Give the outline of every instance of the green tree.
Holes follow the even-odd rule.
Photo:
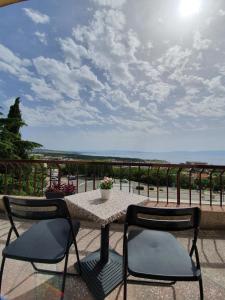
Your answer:
[[[15,135],[19,138],[21,138],[20,129],[22,126],[26,125],[22,119],[21,111],[20,110],[19,106],[20,102],[20,98],[18,96],[15,100],[14,104],[10,106],[9,112],[6,120],[5,127],[8,131]]]
[[[19,105],[20,103],[20,99],[19,97],[15,99],[14,104],[10,106],[9,112],[6,118],[1,117],[0,120],[0,157],[3,159],[28,159],[30,152],[35,148],[43,146],[31,141],[23,140],[21,137],[21,133],[20,131],[22,127],[26,125],[22,118],[22,117]]]
[[[9,138],[9,134],[7,134],[7,130],[5,128],[6,121],[5,118],[2,117],[4,113],[0,112],[0,156],[2,159],[7,158],[11,158],[13,151],[13,146]]]

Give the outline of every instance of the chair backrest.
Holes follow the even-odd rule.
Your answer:
[[[158,208],[146,207],[131,205],[128,208],[126,218],[126,222],[128,226],[132,225],[141,227],[149,229],[169,231],[176,231],[192,229],[197,229],[200,224],[201,211],[198,207],[184,208]]]
[[[3,200],[6,211],[11,222],[13,217],[22,219],[37,220],[41,220],[59,218],[63,218],[70,219],[70,215],[65,201],[62,199],[41,200],[31,199],[21,199],[4,196]]]

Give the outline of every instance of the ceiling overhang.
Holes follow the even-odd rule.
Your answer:
[[[20,2],[25,1],[27,0],[0,0],[0,7],[6,6],[12,4],[14,4]]]

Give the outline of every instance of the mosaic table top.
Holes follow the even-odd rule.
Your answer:
[[[129,205],[143,205],[150,200],[145,196],[125,192],[121,191],[112,190],[112,194],[110,200],[102,200],[101,197],[100,190],[94,190],[69,196],[65,197],[69,211],[70,211],[72,215],[75,211],[84,217],[87,217],[91,219],[95,222],[100,224],[104,226],[118,219],[124,215]]]

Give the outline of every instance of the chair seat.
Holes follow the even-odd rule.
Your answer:
[[[130,230],[128,237],[128,270],[131,275],[152,279],[170,280],[174,281],[189,280],[197,280],[201,276],[200,272],[196,267],[189,254],[182,246],[173,235],[167,232],[152,230]]]
[[[20,260],[37,262],[44,263],[56,263],[60,261],[64,258],[67,248],[68,236],[70,236],[70,246],[72,242],[72,236],[69,224],[67,220],[60,218],[55,219],[45,220],[31,226],[31,228],[14,241],[9,244],[3,251],[3,255],[6,257]],[[80,225],[78,221],[73,222],[73,228],[76,237]]]

